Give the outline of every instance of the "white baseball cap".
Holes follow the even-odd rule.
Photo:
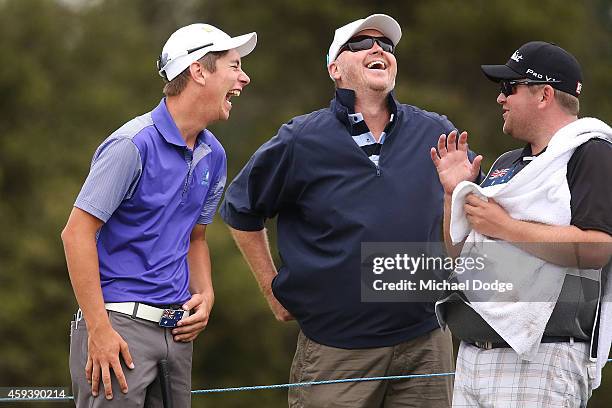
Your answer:
[[[384,14],[373,14],[364,19],[360,19],[352,22],[340,28],[336,29],[334,39],[330,46],[327,58],[327,67],[338,57],[340,49],[344,44],[358,32],[368,29],[374,29],[379,31],[393,42],[395,47],[398,43],[402,34],[400,26],[394,18]]]
[[[171,35],[163,47],[162,52],[157,62],[157,67],[160,75],[169,82],[186,69],[191,63],[201,58],[209,52],[223,51],[227,50],[236,49],[241,57],[248,55],[255,48],[257,40],[257,34],[254,32],[235,37],[231,37],[227,34],[214,26],[208,24],[196,23],[180,28]]]

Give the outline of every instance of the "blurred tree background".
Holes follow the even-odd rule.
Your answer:
[[[471,148],[485,155],[486,170],[500,153],[519,144],[501,133],[501,111],[495,102],[499,88],[483,77],[478,66],[483,63],[503,63],[520,44],[536,39],[555,42],[572,52],[583,63],[584,79],[581,114],[612,122],[612,3],[608,0],[588,0],[571,2],[515,0],[511,2],[431,0],[353,0],[269,0],[257,2],[241,0],[0,0],[0,113],[0,351],[0,386],[70,385],[68,366],[69,321],[77,306],[69,283],[59,236],[88,169],[94,149],[112,131],[131,118],[153,108],[161,97],[162,79],[156,74],[155,61],[165,40],[176,28],[194,22],[208,22],[233,35],[257,30],[259,41],[255,52],[242,61],[253,82],[234,104],[231,120],[211,128],[228,151],[230,180],[255,150],[292,117],[327,105],[334,92],[325,68],[325,56],[336,27],[375,12],[389,13],[400,22],[404,34],[397,51],[399,71],[395,95],[403,102],[445,114],[460,128],[471,132]],[[281,324],[274,320],[220,218],[207,231],[213,259],[216,303],[209,326],[194,345],[193,389],[287,382],[297,331],[295,323]],[[194,407],[286,407],[286,390],[203,395],[194,398]],[[612,366],[607,366],[602,387],[595,392],[589,407],[609,407],[612,403]],[[61,407],[71,404],[44,404]]]

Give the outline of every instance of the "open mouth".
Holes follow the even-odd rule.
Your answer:
[[[232,89],[234,90],[231,90],[227,93],[225,98],[228,103],[231,107],[232,104],[231,99],[233,96],[239,97],[241,93],[241,91],[237,89]]]
[[[386,65],[384,61],[380,60],[374,60],[367,64],[366,66],[368,69],[377,70],[384,70],[386,69]]]

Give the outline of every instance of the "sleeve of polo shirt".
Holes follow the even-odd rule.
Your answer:
[[[207,195],[199,218],[198,219],[197,223],[206,225],[212,223],[218,205],[224,190],[226,184],[227,172],[227,162],[225,153],[223,152],[215,175],[210,189]]]
[[[293,156],[293,140],[292,135],[295,125],[293,121],[282,126],[278,134],[263,145],[256,151],[245,166],[228,187],[220,211],[223,220],[233,228],[245,231],[257,231],[262,230],[266,219],[273,218],[279,211],[284,204],[290,200],[290,185]]]
[[[567,178],[571,196],[571,211],[572,215],[571,224],[583,230],[598,230],[612,235],[612,213],[610,209],[612,202],[612,184],[609,177],[612,173],[612,143],[595,139],[586,143],[577,149],[568,163]]]
[[[138,181],[142,170],[140,154],[137,148],[131,140],[126,138],[121,138],[108,141],[99,147],[94,155],[89,173],[77,198],[74,206],[87,212],[104,222],[108,220],[123,200],[131,196]]]

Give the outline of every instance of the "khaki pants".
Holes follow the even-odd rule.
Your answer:
[[[113,400],[105,400],[104,385],[100,382],[98,398],[91,395],[91,386],[86,382],[85,367],[87,360],[87,348],[88,336],[85,321],[71,322],[70,368],[75,405],[80,408],[87,407],[162,408],[161,388],[158,378],[157,362],[163,359],[168,359],[171,389],[174,408],[191,407],[191,385],[192,343],[174,342],[170,329],[160,327],[157,323],[138,319],[133,319],[129,316],[114,312],[109,312],[109,318],[112,326],[127,343],[135,366],[131,371],[120,356],[121,365],[127,381],[129,390],[126,395],[121,392],[116,378],[111,370],[113,394]]]
[[[290,382],[304,382],[339,379],[454,372],[450,331],[442,332],[439,328],[435,330],[420,337],[394,346],[368,349],[343,349],[325,346],[312,341],[300,331],[296,352],[291,369]],[[288,400],[290,408],[312,408],[335,407],[359,408],[428,407],[426,408],[450,407],[452,398],[453,376],[406,379],[404,380],[352,382],[289,388]]]

